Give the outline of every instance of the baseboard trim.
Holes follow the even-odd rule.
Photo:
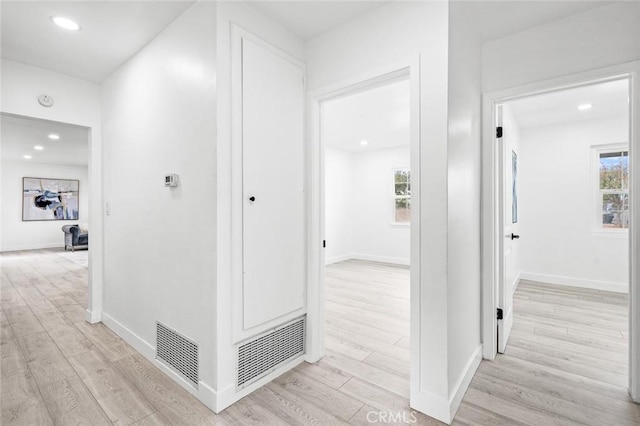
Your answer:
[[[451,416],[450,404],[446,399],[418,389],[411,392],[410,397],[410,408],[430,416],[447,424],[451,424],[452,419]]]
[[[245,388],[238,390],[234,384],[226,388],[217,394],[217,397],[213,411],[217,414],[234,403],[278,377],[304,362],[304,355],[300,355],[300,356],[282,365],[276,370],[253,383]]]
[[[451,394],[449,401],[450,413],[450,419],[453,421],[465,394],[482,360],[482,345],[479,345],[469,359]]]
[[[95,324],[101,322],[102,318],[102,312],[100,311],[92,311],[88,309],[85,312],[85,319],[88,323],[93,324]]]
[[[217,413],[217,403],[219,396],[213,388],[203,381],[199,381],[197,390],[174,371],[155,358],[155,346],[146,341],[115,319],[107,313],[102,312],[102,323],[123,339],[155,366],[158,368],[182,387],[213,411]]]
[[[35,250],[55,248],[64,248],[64,244],[56,243],[49,243],[47,244],[39,244],[23,246],[19,246],[0,249],[0,252],[7,252],[20,251]]]
[[[328,265],[341,262],[352,259],[354,255],[350,254],[345,254],[343,255],[335,256],[330,258],[326,258],[325,260],[325,264]]]
[[[578,287],[590,289],[615,292],[620,293],[629,293],[629,285],[625,283],[620,283],[603,281],[589,280],[584,279],[544,274],[525,272],[520,272],[520,280],[525,280],[536,281],[544,283],[574,287]]]

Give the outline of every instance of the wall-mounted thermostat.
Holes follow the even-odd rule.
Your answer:
[[[178,175],[176,174],[168,174],[166,175],[165,176],[165,181],[164,183],[165,187],[174,187],[178,186]]]

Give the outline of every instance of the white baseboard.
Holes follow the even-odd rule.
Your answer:
[[[420,390],[413,390],[410,395],[410,408],[430,416],[447,424],[451,424],[452,419],[451,416],[450,404],[445,398]]]
[[[482,360],[482,345],[479,345],[473,352],[461,374],[457,382],[449,392],[450,396],[448,400],[438,396],[419,390],[412,390],[410,398],[410,407],[447,424],[451,424],[466,392]]]
[[[173,370],[155,358],[155,346],[146,341],[109,315],[102,311],[102,323],[128,343],[142,355],[171,378],[183,388],[194,396],[214,412],[219,412],[217,405],[219,397],[215,390],[203,381],[199,381],[197,389],[187,382],[178,374]]]
[[[523,280],[537,281],[543,283],[560,285],[574,287],[578,287],[612,292],[625,293],[629,293],[629,287],[628,283],[620,283],[603,281],[589,280],[585,279],[544,274],[525,272],[520,272],[520,279]]]
[[[353,254],[348,254],[332,257],[325,260],[326,265],[340,262],[353,259],[358,260],[363,260],[370,261],[393,264],[409,266],[410,264],[410,259],[374,255],[358,253],[351,253]]]
[[[20,246],[4,247],[0,250],[0,252],[22,251],[29,250],[34,250],[54,248],[64,248],[64,243],[49,243],[45,244],[36,244]]]
[[[482,360],[482,345],[479,345],[469,359],[463,371],[451,392],[449,401],[450,417],[452,422],[456,414],[466,392]]]
[[[280,366],[280,367],[276,370],[253,383],[245,388],[240,390],[236,389],[236,386],[232,385],[217,394],[214,412],[219,413],[226,408],[239,400],[295,367],[304,362],[304,354]]]
[[[330,258],[326,258],[325,260],[325,264],[327,265],[337,263],[344,261],[349,260],[353,258],[353,254],[346,254],[342,255],[336,256]]]
[[[91,324],[95,324],[102,321],[102,313],[99,311],[92,311],[88,309],[85,312],[85,320]]]

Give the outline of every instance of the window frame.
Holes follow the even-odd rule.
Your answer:
[[[616,190],[604,190],[600,188],[600,158],[601,154],[627,152],[628,161],[630,162],[629,148],[629,144],[625,142],[621,142],[612,144],[594,145],[591,147],[592,155],[592,163],[591,184],[593,195],[593,228],[592,232],[601,235],[616,237],[628,237],[629,233],[629,228],[606,228],[602,226],[603,205],[602,201],[605,194],[626,194],[630,197],[629,180],[626,189]]]
[[[409,194],[411,191],[411,172],[410,167],[396,167],[392,169],[392,216],[391,225],[396,226],[411,226],[411,217],[408,222],[396,222],[396,204],[397,200],[401,199],[408,200],[410,206],[411,202],[411,195],[396,195],[396,173],[399,171],[405,171],[409,173],[408,185],[409,187]],[[411,208],[408,209],[411,211]]]

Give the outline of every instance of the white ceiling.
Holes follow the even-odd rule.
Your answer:
[[[1,114],[0,119],[0,135],[2,160],[6,160],[64,165],[81,166],[87,167],[88,161],[88,129],[72,125],[44,120]],[[60,136],[60,140],[52,140],[47,137],[51,133],[55,133]],[[42,146],[45,150],[39,151],[34,149],[35,144]],[[29,160],[22,158],[26,153],[34,158]]]
[[[102,81],[143,47],[195,2],[193,0],[123,1],[82,0],[61,2],[57,1],[13,1],[1,0],[0,4],[1,52],[4,58],[96,82]],[[454,1],[453,5],[464,4],[467,24],[477,35],[480,42],[487,42],[611,3],[586,0],[562,1]],[[258,0],[248,2],[256,9],[303,39],[310,39],[350,20],[387,4],[389,0],[340,1],[297,0],[285,1]],[[63,15],[77,20],[82,27],[82,31],[70,32],[55,27],[49,19],[53,15]]]
[[[95,82],[101,82],[148,43],[191,5],[194,1],[95,1],[86,0],[65,2],[49,1],[0,1],[1,53],[4,58]],[[61,29],[51,22],[50,16],[59,15],[71,18],[80,24],[82,30],[73,32]]]
[[[250,1],[249,4],[266,16],[277,22],[284,27],[304,40],[310,39],[317,36],[368,12],[391,2],[387,0],[380,0],[368,1],[364,0],[354,1],[328,1],[298,0],[296,1]]]
[[[323,104],[322,126],[323,144],[353,152],[361,152],[376,149],[410,145],[410,87],[408,79],[393,83],[327,102]],[[365,139],[368,143],[365,147],[359,143]]]
[[[536,126],[543,126],[571,122],[619,117],[628,117],[629,109],[629,85],[628,80],[619,80],[537,95],[508,102],[520,127],[525,128]],[[582,104],[592,104],[592,108],[584,111],[578,110],[577,106]]]

